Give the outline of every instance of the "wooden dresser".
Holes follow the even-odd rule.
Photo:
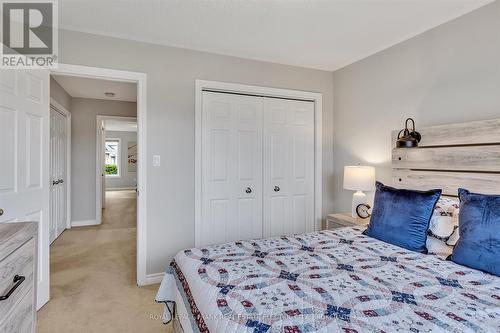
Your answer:
[[[25,223],[0,223],[0,333],[16,333],[35,332],[36,324],[36,284],[37,232],[38,223],[27,222]]]

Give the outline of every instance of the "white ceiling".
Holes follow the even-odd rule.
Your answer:
[[[136,102],[137,98],[137,92],[136,83],[114,81],[80,77],[56,75],[51,76],[65,89],[67,93],[73,97],[98,99],[113,100]],[[111,92],[115,93],[115,97],[109,97],[105,96],[105,92]]]
[[[59,0],[60,26],[65,29],[105,35],[247,58],[333,71],[419,34],[489,3],[494,0],[250,0],[246,1],[238,0],[134,0]]]
[[[133,132],[137,132],[137,122],[134,118],[134,120],[119,119],[106,119],[104,122],[104,126],[106,131],[120,131]]]

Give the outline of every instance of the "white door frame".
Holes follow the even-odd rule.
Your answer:
[[[137,172],[137,189],[138,191],[137,204],[137,284],[140,286],[148,284],[147,271],[146,269],[147,257],[146,237],[147,233],[147,187],[146,189],[147,182],[147,121],[147,94],[146,90],[147,80],[147,75],[143,73],[117,70],[59,63],[57,69],[52,69],[50,74],[101,79],[128,82],[133,82],[137,84],[137,119],[138,127],[137,138],[139,158]]]
[[[322,94],[313,92],[266,87],[214,81],[200,80],[196,80],[195,83],[195,246],[199,246],[201,238],[200,232],[202,220],[202,122],[202,99],[203,91],[207,90],[219,92],[248,94],[257,96],[305,100],[314,102],[315,110],[315,143],[315,171],[314,212],[315,230],[320,230],[322,217],[322,110]]]
[[[55,109],[66,117],[66,136],[67,134],[66,143],[66,181],[66,211],[67,215],[66,224],[66,228],[69,229],[71,228],[71,114],[68,110],[55,100],[52,98],[50,98],[50,103]]]
[[[104,163],[103,157],[104,153],[102,145],[103,138],[102,137],[102,132],[99,127],[102,121],[109,120],[118,120],[137,121],[137,117],[117,116],[109,116],[97,115],[96,120],[96,224],[101,224],[102,222],[103,194],[104,196],[102,189],[105,188],[105,180],[103,185],[101,182],[103,177],[101,176],[102,174]],[[121,156],[122,152],[120,152],[120,168],[121,170]],[[120,149],[122,149],[121,144],[121,139],[118,139],[120,143]]]

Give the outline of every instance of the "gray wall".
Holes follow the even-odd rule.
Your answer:
[[[136,117],[136,103],[93,99],[77,98],[73,98],[71,103],[72,117],[72,157],[71,162],[72,168],[71,173],[72,187],[71,191],[72,199],[72,221],[76,221],[95,220],[96,204],[96,121],[97,115],[120,116],[125,116]]]
[[[496,118],[500,117],[500,1],[480,9],[340,70],[334,73],[334,196],[334,211],[349,211],[352,192],[342,189],[342,173],[344,165],[360,163],[377,166],[377,178],[385,182],[391,182],[391,130],[403,128],[405,117],[415,117],[417,126],[424,126]]]
[[[137,142],[137,132],[113,131],[106,131],[106,138],[120,139],[120,177],[106,177],[106,189],[112,189],[127,188],[136,187],[137,181],[137,171],[128,171],[128,142]]]
[[[50,78],[50,97],[52,98],[61,105],[68,111],[70,111],[71,105],[71,101],[72,97],[51,77]]]
[[[148,156],[144,157],[148,162],[147,203],[147,274],[162,272],[176,253],[180,250],[194,245],[194,79],[204,79],[319,92],[323,94],[323,174],[324,178],[323,209],[325,214],[332,210],[332,175],[333,171],[332,148],[333,94],[332,73],[328,72],[275,64],[149,44],[69,31],[60,31],[60,62],[74,64],[134,71],[147,73],[147,134]],[[151,167],[152,154],[161,154],[161,167]]]

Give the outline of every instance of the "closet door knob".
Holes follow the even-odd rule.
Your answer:
[[[252,189],[250,187],[246,187],[245,193],[246,192],[248,194],[252,193]]]
[[[63,179],[59,179],[59,183],[62,183],[60,184],[64,183],[64,180]]]
[[[4,213],[4,210],[2,209],[0,209],[0,215],[1,217]]]
[[[276,186],[275,185],[274,190],[275,192],[279,192],[280,191],[280,187]]]

